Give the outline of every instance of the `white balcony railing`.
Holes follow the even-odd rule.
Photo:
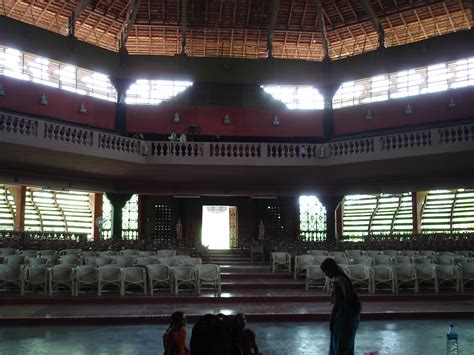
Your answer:
[[[23,145],[125,161],[146,164],[239,165],[286,166],[294,166],[298,165],[317,166],[333,165],[366,161],[474,150],[474,124],[454,125],[440,128],[416,130],[400,133],[353,139],[337,140],[322,144],[266,143],[186,142],[144,141],[89,129],[65,123],[57,123],[15,114],[0,113],[0,142],[16,145]]]

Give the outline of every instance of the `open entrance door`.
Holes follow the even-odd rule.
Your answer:
[[[216,206],[204,205],[202,213],[202,245],[206,246],[210,249],[230,249],[237,246],[237,208],[234,206]]]

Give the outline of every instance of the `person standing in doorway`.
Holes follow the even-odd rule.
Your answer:
[[[359,298],[355,291],[350,279],[339,266],[333,258],[326,258],[321,265],[321,269],[327,277],[332,279],[332,286],[331,302],[333,306],[330,318],[330,322],[329,326],[331,335],[330,342],[329,355],[354,355],[355,336],[360,321],[361,303]]]

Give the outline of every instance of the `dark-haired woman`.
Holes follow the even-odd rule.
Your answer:
[[[185,317],[183,312],[177,311],[171,315],[171,320],[170,325],[163,336],[164,355],[189,355],[189,351],[186,347],[186,332],[185,328],[186,322]]]
[[[330,329],[331,335],[329,355],[354,355],[354,345],[356,332],[360,321],[361,304],[358,296],[355,292],[351,281],[339,266],[333,258],[327,258],[322,263],[320,267],[327,277],[332,279],[333,284],[331,298],[331,302],[333,306],[330,319]]]

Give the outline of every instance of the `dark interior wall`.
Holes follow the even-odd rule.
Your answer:
[[[249,197],[212,197],[190,198],[177,198],[165,196],[149,196],[144,196],[144,209],[141,213],[146,235],[154,235],[154,213],[156,204],[168,204],[172,207],[171,218],[171,230],[174,238],[176,221],[180,219],[183,226],[183,234],[186,241],[186,246],[191,247],[195,246],[200,240],[201,236],[202,216],[202,208],[206,205],[217,205],[236,206],[238,213],[238,238],[240,246],[247,245],[258,236],[258,224],[261,219],[268,225],[273,222],[267,216],[268,206],[280,206],[282,213],[281,220],[282,234],[287,238],[293,238],[299,226],[299,220],[298,207],[296,202],[298,198],[258,199],[253,199]]]
[[[334,118],[335,134],[340,135],[353,134],[370,131],[396,128],[465,119],[470,119],[474,118],[474,88],[469,87],[460,89],[411,97],[396,99],[388,101],[362,105],[334,110]],[[409,115],[405,114],[406,104],[410,104],[413,113]],[[456,107],[449,107],[451,97],[454,101]],[[372,114],[372,119],[366,119],[368,109]]]

